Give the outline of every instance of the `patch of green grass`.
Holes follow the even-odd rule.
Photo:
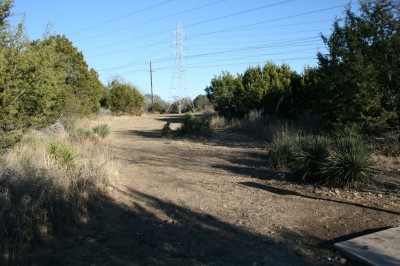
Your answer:
[[[76,130],[76,134],[81,137],[88,139],[93,139],[95,136],[95,132],[94,134],[93,130],[85,128],[79,128]]]
[[[111,131],[109,126],[106,124],[101,124],[92,128],[93,132],[102,138],[105,138],[110,135]]]
[[[58,162],[63,166],[65,166],[69,167],[73,166],[78,155],[78,154],[77,150],[70,146],[66,145],[66,144],[54,141],[50,141],[48,144],[47,148],[47,152]]]
[[[96,126],[95,125],[92,129],[86,128],[78,128],[76,131],[76,135],[87,139],[93,139],[97,136],[98,136],[104,139],[105,138],[111,134],[111,130],[109,126],[106,124],[101,124]]]

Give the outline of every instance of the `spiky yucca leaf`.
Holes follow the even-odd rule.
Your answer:
[[[357,132],[349,128],[345,128],[336,140],[334,145],[332,154],[327,161],[322,167],[322,173],[324,177],[325,184],[343,187],[355,187],[361,184],[367,183],[377,171],[377,169],[371,157],[371,153],[368,147]]]
[[[322,164],[325,163],[329,155],[329,150],[330,142],[328,138],[319,136],[317,137],[310,136],[299,139],[293,149],[293,156],[291,164],[290,162],[290,167],[296,177],[304,181],[308,181],[319,182],[321,181],[320,169]]]
[[[64,143],[62,143],[55,141],[50,141],[47,146],[47,152],[52,156],[63,166],[71,167],[74,165],[75,161],[78,156],[78,152],[75,148]]]

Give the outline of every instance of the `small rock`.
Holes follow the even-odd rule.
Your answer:
[[[340,261],[341,264],[346,264],[347,263],[347,259],[343,258],[341,258]]]
[[[376,195],[380,198],[382,198],[384,196],[381,194]]]

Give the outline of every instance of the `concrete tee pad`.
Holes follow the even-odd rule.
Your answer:
[[[370,265],[400,265],[400,227],[396,227],[352,239],[334,244],[335,247],[351,258],[360,262]]]

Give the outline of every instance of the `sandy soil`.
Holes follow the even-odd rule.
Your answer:
[[[111,142],[112,150],[119,165],[119,179],[108,188],[108,195],[104,196],[94,211],[88,225],[64,239],[51,241],[38,251],[32,260],[34,265],[252,265],[308,265],[312,264],[335,265],[343,264],[355,265],[332,248],[333,243],[377,230],[400,225],[400,169],[390,169],[377,178],[378,182],[360,191],[351,191],[339,189],[331,189],[295,183],[287,174],[268,170],[265,166],[267,157],[266,144],[259,140],[232,132],[217,132],[211,139],[195,139],[161,138],[161,127],[169,120],[174,128],[178,126],[179,116],[152,116],[115,118],[107,121],[113,130]]]

